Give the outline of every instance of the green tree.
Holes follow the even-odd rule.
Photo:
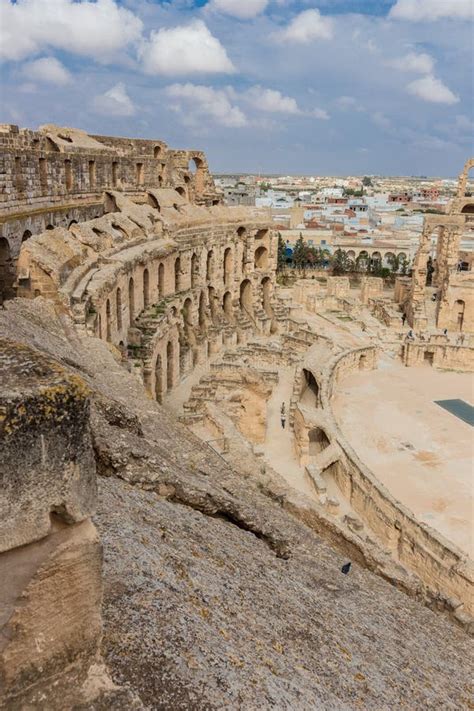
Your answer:
[[[303,268],[306,262],[306,257],[307,247],[305,243],[301,232],[299,237],[294,247],[293,254],[293,264],[298,268]]]
[[[347,273],[351,270],[352,264],[352,260],[348,256],[346,252],[338,248],[334,253],[332,261],[332,271],[334,276],[341,275]]]
[[[278,233],[278,241],[277,264],[277,270],[282,270],[286,263],[286,246],[284,241],[280,233]]]
[[[396,255],[388,255],[387,258],[392,274],[394,275],[398,273],[400,268],[400,260],[398,256]]]
[[[362,184],[363,186],[372,187],[373,183],[372,184],[372,180],[369,176],[365,176],[362,181]]]

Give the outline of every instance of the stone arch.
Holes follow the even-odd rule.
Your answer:
[[[319,394],[320,390],[319,385],[315,377],[311,371],[304,368],[303,371],[303,384],[301,396],[301,400],[313,405],[316,407],[319,407]]]
[[[153,151],[153,157],[156,159],[160,157],[161,157],[162,151],[162,147],[159,145],[155,145]]]
[[[393,264],[396,258],[395,253],[391,252],[386,252],[384,258],[385,263],[390,266],[392,264]]]
[[[237,234],[240,239],[246,235],[246,230],[245,226],[240,226],[237,230]]]
[[[268,269],[268,251],[265,246],[261,245],[255,250],[255,254],[254,263],[255,268],[264,269]]]
[[[191,298],[187,297],[183,304],[182,315],[183,313],[183,322],[185,327],[193,327],[193,304]]]
[[[160,213],[160,206],[157,199],[156,198],[153,194],[149,193],[147,193],[147,203],[153,208],[159,211]]]
[[[233,251],[231,247],[227,247],[224,252],[223,266],[224,274],[224,284],[228,285],[232,282],[233,264]]]
[[[177,347],[173,340],[169,340],[167,344],[166,351],[166,383],[167,391],[169,391],[174,387],[176,380],[176,374],[177,370],[176,365],[179,360],[179,356],[177,352]]]
[[[362,370],[366,369],[368,360],[367,358],[367,354],[361,354],[359,358],[359,369]]]
[[[253,312],[253,301],[252,288],[250,280],[244,279],[241,283],[240,287],[239,302],[241,309],[251,313]]]
[[[197,254],[193,253],[191,260],[191,288],[198,286],[199,280],[199,259]]]
[[[117,329],[120,331],[122,328],[122,304],[121,291],[120,287],[117,287],[116,292],[116,315]]]
[[[230,291],[225,291],[223,298],[223,309],[224,313],[228,320],[232,322],[233,320],[232,296]]]
[[[130,277],[128,285],[128,296],[129,318],[129,322],[130,326],[133,325],[135,314],[135,302],[134,285],[134,281],[133,277]]]
[[[474,212],[474,203],[469,203],[465,205],[464,206],[461,211],[462,214],[473,214]]]
[[[109,343],[112,339],[112,333],[111,312],[111,308],[110,299],[106,299],[106,339]]]
[[[77,220],[72,219],[72,221],[71,219],[68,225],[68,229],[67,227],[68,231],[74,224],[78,224]]]
[[[164,265],[161,261],[158,267],[158,293],[161,299],[164,295],[164,291],[165,291],[164,287],[165,271]]]
[[[316,456],[326,449],[330,445],[330,441],[325,431],[320,427],[315,427],[309,431],[308,436],[309,443],[308,446],[308,452],[310,456]]]
[[[145,309],[149,306],[150,300],[149,277],[149,272],[146,267],[143,271],[143,308]]]
[[[50,223],[47,226],[46,224],[45,230],[52,230],[54,229],[54,225]]]
[[[25,230],[22,236],[21,243],[23,243],[29,239],[32,235],[32,232],[29,230]]]
[[[185,188],[181,186],[177,186],[175,189],[175,190],[180,196],[185,197],[186,197],[186,192]]]
[[[179,256],[175,259],[174,270],[174,288],[175,292],[179,292],[181,288],[181,260]]]
[[[194,189],[197,195],[199,195],[203,192],[204,188],[204,182],[205,168],[204,161],[198,156],[192,156],[188,166],[189,172],[194,175]]]
[[[13,268],[10,245],[7,239],[1,236],[0,241],[0,303],[7,299],[12,298],[14,294],[13,287],[15,276]]]
[[[271,302],[270,304],[271,296],[271,281],[270,277],[264,277],[261,282],[262,292],[262,307],[267,315],[272,315]]]
[[[355,251],[353,250],[349,250],[347,253],[347,255],[350,259],[355,260]]]
[[[381,253],[378,251],[374,251],[371,256],[372,260],[377,261],[381,261],[382,259]]]

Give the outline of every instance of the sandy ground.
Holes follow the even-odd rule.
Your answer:
[[[354,373],[342,382],[334,401],[334,410],[343,432],[361,459],[369,466],[380,481],[384,483],[394,496],[414,512],[419,519],[433,527],[472,556],[474,552],[474,481],[473,477],[474,429],[436,404],[435,400],[459,398],[474,404],[474,378],[468,374],[438,371],[429,367],[407,368],[385,356],[380,362],[378,370]]]

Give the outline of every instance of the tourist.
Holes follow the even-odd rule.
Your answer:
[[[433,302],[436,301],[437,297],[436,291],[432,296],[431,299]]]
[[[446,328],[444,329],[443,330],[443,335],[447,337],[448,335],[448,329]]]
[[[404,326],[406,321],[407,316],[406,315],[404,312],[401,318],[402,322],[402,326]]]
[[[283,429],[285,429],[286,417],[286,415],[284,411],[282,411],[281,414],[281,425]]]

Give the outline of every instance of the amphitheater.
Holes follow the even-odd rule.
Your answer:
[[[224,206],[201,151],[172,150],[162,141],[93,136],[79,130],[48,125],[34,131],[1,125],[2,167],[0,222],[0,368],[2,373],[0,475],[0,709],[381,709],[472,709],[473,555],[472,524],[472,414],[472,404],[474,276],[457,270],[460,239],[473,231],[474,202],[466,187],[473,160],[461,172],[458,193],[445,215],[427,215],[412,277],[397,277],[394,289],[367,275],[354,287],[346,277],[324,276],[281,286],[277,274],[278,238],[264,210]],[[433,285],[427,286],[426,263],[434,239],[437,257]],[[281,403],[285,404],[287,424],[281,424]],[[349,560],[353,565],[347,576],[340,569]]]

